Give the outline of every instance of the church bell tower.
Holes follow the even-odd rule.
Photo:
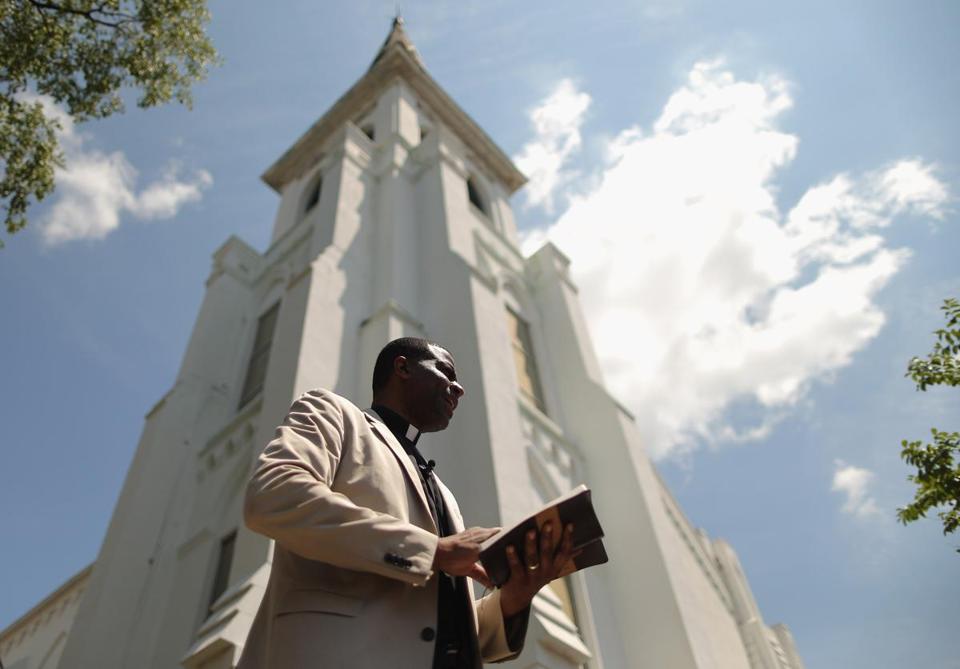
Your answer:
[[[521,253],[509,197],[526,182],[511,160],[429,75],[398,18],[365,74],[264,173],[263,180],[280,196],[270,244],[262,253],[232,236],[215,253],[203,303],[175,384],[147,415],[144,431],[60,663],[61,667],[175,667],[225,669],[235,666],[267,581],[272,553],[272,542],[242,526],[243,493],[253,462],[297,395],[322,386],[369,407],[372,367],[380,347],[397,336],[420,336],[439,342],[453,353],[466,394],[450,427],[419,442],[459,501],[468,525],[507,525],[581,482],[591,486],[611,562],[555,582],[535,599],[526,646],[514,667],[552,669],[645,667],[746,669],[795,667],[774,632],[760,623],[734,554],[692,528],[649,462],[630,413],[607,392],[564,254],[549,243],[528,258]]]

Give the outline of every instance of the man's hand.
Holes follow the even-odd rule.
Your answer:
[[[552,524],[548,522],[541,528],[538,552],[537,545],[537,532],[533,530],[528,532],[524,548],[525,554],[523,565],[514,546],[508,546],[506,551],[511,574],[501,590],[500,601],[502,614],[505,619],[514,616],[527,608],[535,595],[541,588],[559,576],[566,565],[575,555],[572,545],[573,525],[567,525],[558,547],[554,537],[554,530]]]
[[[444,537],[439,540],[434,560],[433,567],[453,576],[467,576],[476,580],[488,588],[492,587],[490,580],[482,566],[478,563],[481,543],[498,532],[501,528],[491,528],[473,527],[456,534]]]

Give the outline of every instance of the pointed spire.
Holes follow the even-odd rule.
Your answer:
[[[404,29],[404,21],[402,17],[398,12],[393,21],[391,30],[372,63],[370,67],[371,69],[396,45],[406,51],[421,68],[425,68],[424,64],[419,54]]]

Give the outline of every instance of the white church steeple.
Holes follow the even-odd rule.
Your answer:
[[[632,416],[606,391],[565,255],[551,244],[524,258],[509,198],[526,180],[502,149],[433,81],[398,17],[368,70],[261,177],[280,197],[269,248],[261,253],[233,236],[216,251],[204,298],[176,383],[147,415],[142,437],[65,649],[62,667],[147,667],[228,668],[234,666],[262,594],[272,555],[270,540],[243,527],[241,506],[249,468],[294,399],[305,390],[322,386],[368,406],[373,363],[380,348],[392,338],[413,334],[440,342],[453,353],[466,393],[451,428],[419,441],[459,500],[468,525],[505,525],[582,481],[593,487],[611,562],[556,583],[536,598],[526,646],[515,666],[554,669],[644,667],[751,669],[797,668],[799,660],[771,666],[772,652],[753,653],[748,645],[790,638],[786,630],[771,631],[754,618],[746,636],[731,591],[729,546],[717,557],[686,520],[650,464]]]

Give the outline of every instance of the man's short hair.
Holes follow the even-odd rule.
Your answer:
[[[398,356],[403,356],[412,361],[424,360],[432,355],[429,347],[436,344],[426,339],[411,337],[405,337],[391,341],[382,349],[377,358],[373,372],[372,387],[374,395],[386,386],[393,372],[393,363]]]

